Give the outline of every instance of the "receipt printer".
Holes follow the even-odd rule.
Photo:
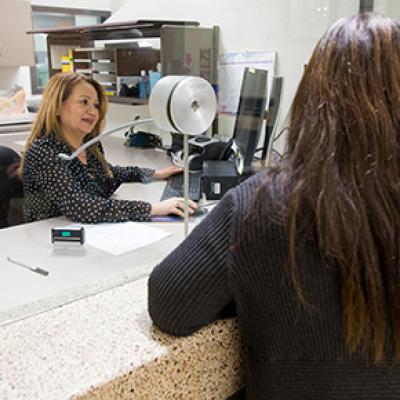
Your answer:
[[[85,241],[84,228],[82,227],[71,227],[69,228],[55,227],[51,229],[51,241],[53,244],[59,242],[79,243],[79,244],[83,245]]]
[[[251,175],[239,175],[236,168],[236,164],[234,160],[214,160],[212,161],[204,161],[202,180],[203,190],[208,200],[219,200],[230,189],[239,184]]]

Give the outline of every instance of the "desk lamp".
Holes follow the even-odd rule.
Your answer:
[[[170,75],[160,79],[154,87],[149,98],[149,108],[151,119],[136,120],[126,124],[116,127],[101,134],[85,143],[77,149],[70,155],[60,153],[59,157],[68,161],[73,159],[84,150],[104,137],[112,133],[142,124],[152,122],[159,128],[166,131],[182,134],[184,135],[184,206],[185,236],[188,235],[189,227],[188,229],[189,209],[188,205],[189,197],[189,169],[188,165],[189,153],[188,135],[198,135],[204,133],[211,125],[215,117],[217,108],[217,100],[213,89],[210,83],[203,78],[190,76],[180,76]]]

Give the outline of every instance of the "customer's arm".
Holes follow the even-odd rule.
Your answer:
[[[228,278],[231,260],[230,247],[232,243],[232,231],[231,227],[234,216],[233,194],[228,193],[201,224],[195,228],[186,240],[154,269],[149,279],[149,312],[155,324],[168,333],[176,335],[187,335],[218,318],[227,305],[233,301]]]
[[[58,157],[58,153],[49,146],[38,146],[27,156],[24,173],[32,174],[35,181],[44,191],[41,193],[26,193],[27,202],[31,201],[40,202],[44,198],[57,206],[64,215],[73,221],[85,223],[132,221],[145,221],[150,220],[151,204],[143,201],[129,201],[112,199],[99,196],[85,191],[80,181],[71,172],[67,165],[68,161],[63,160]],[[28,197],[34,195],[34,199]]]

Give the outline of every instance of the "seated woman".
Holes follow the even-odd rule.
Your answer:
[[[223,315],[228,305],[235,303],[247,361],[247,395],[249,399],[400,399],[400,69],[400,25],[390,18],[372,14],[361,14],[335,23],[317,44],[299,85],[290,113],[286,156],[279,165],[250,179],[240,186],[230,191],[184,242],[153,270],[149,280],[149,312],[156,325],[172,335],[188,335]]]
[[[21,165],[25,203],[25,214],[27,222],[63,215],[77,222],[88,223],[130,221],[149,221],[152,215],[166,215],[171,213],[183,216],[182,207],[183,202],[176,198],[153,204],[143,201],[133,201],[117,200],[110,197],[123,182],[149,182],[152,178],[163,179],[182,170],[174,166],[156,171],[144,168],[112,166],[105,159],[102,147],[99,142],[91,146],[87,150],[71,161],[62,160],[57,154],[62,153],[70,154],[84,142],[99,134],[103,125],[107,109],[107,98],[101,85],[94,80],[75,73],[58,73],[50,79],[44,93],[31,134],[27,142],[26,149]],[[196,208],[196,203],[190,202],[190,209]]]

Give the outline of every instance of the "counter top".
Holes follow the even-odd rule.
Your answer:
[[[36,264],[51,270],[61,263],[65,270],[71,272],[74,260],[83,268],[69,277],[78,285],[79,294],[60,291],[60,301],[47,297],[40,303],[28,303],[25,310],[7,312],[6,320],[22,319],[0,327],[0,400],[33,399],[37,400],[92,399],[226,399],[244,386],[244,367],[236,319],[219,321],[188,337],[177,338],[166,335],[153,327],[147,311],[147,274],[176,245],[170,240],[183,240],[176,235],[183,234],[183,227],[180,223],[167,229],[177,230],[174,235],[160,242],[137,251],[113,258],[100,250],[87,248],[70,259],[54,252],[49,240],[49,226],[56,222],[49,220],[6,229],[1,232],[0,253]],[[142,162],[139,156],[148,152],[122,146],[121,138],[107,137],[104,141],[109,161],[120,165],[135,164],[152,168],[168,165],[169,161],[165,155],[154,151]],[[159,199],[162,182],[154,182],[150,185],[133,184],[121,189],[121,198],[144,198],[154,201]],[[6,281],[6,287],[21,304],[27,291],[35,289],[39,295],[45,294],[38,283],[33,287],[29,282],[34,278],[21,269],[13,272],[25,277],[25,284],[20,280],[18,286]],[[107,264],[116,275],[108,276],[105,282],[91,282],[87,291],[81,292],[81,286],[86,283],[81,277],[88,267],[96,273]],[[26,134],[1,134],[2,144],[21,150]],[[50,282],[50,289],[55,290],[54,283]],[[2,258],[0,266],[6,267]],[[5,290],[1,293],[4,300]]]
[[[152,325],[147,309],[147,277],[0,328],[0,399],[13,399],[170,399],[174,398],[195,399],[226,399],[244,386],[244,365],[236,319],[230,319],[217,322],[188,337],[176,338],[162,333]]]
[[[0,133],[23,132],[30,131],[32,127],[33,122],[37,114],[27,112],[27,113],[7,115],[0,115]]]

